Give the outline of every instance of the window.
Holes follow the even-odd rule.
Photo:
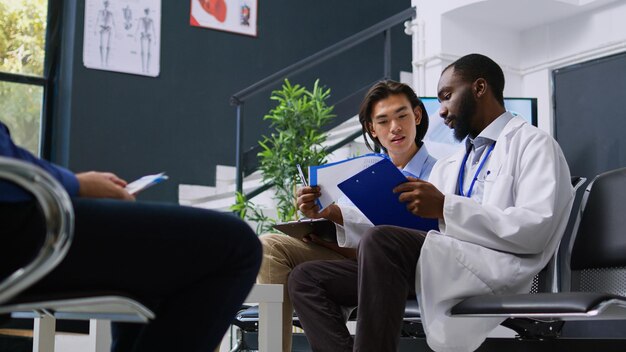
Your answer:
[[[44,74],[45,45],[48,5],[48,0],[0,0],[0,120],[8,126],[16,143],[26,148],[36,155],[40,155],[41,145],[43,100],[46,81]]]

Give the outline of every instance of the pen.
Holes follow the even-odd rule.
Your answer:
[[[303,185],[306,187],[310,186],[309,185],[305,177],[301,167],[300,164],[296,164],[299,176]],[[316,199],[316,203],[319,207],[319,209],[323,209],[322,205],[319,199]]]
[[[308,183],[305,177],[301,167],[300,164],[296,164],[299,176],[301,181],[304,186],[308,187]]]

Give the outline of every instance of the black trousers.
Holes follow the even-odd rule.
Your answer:
[[[155,311],[156,318],[148,324],[113,324],[114,341],[112,351],[212,351],[218,344],[254,283],[261,261],[261,246],[253,231],[242,221],[231,215],[212,211],[166,204],[85,199],[74,199],[75,221],[75,237],[69,252],[61,264],[26,293],[41,295],[67,292],[98,291],[117,291],[126,292],[146,303]],[[3,241],[11,244],[0,251],[3,269],[20,263],[13,254],[26,251],[17,249],[20,244],[27,246],[38,241],[37,234],[42,224],[27,205],[13,206],[5,204],[0,209],[0,228],[11,230],[0,232]]]
[[[358,248],[358,259],[315,261],[304,263],[296,267],[290,274],[288,284],[290,297],[313,351],[326,351],[330,352],[351,351],[395,352],[397,349],[407,296],[414,291],[416,265],[425,237],[424,232],[392,226],[378,226],[369,230],[363,235]],[[344,308],[357,306],[357,329],[354,342],[345,325]]]

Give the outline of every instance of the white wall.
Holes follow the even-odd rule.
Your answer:
[[[452,16],[450,17],[444,17],[442,21],[442,48],[443,52],[457,56],[462,56],[466,54],[475,52],[484,53],[489,56],[495,61],[504,63],[504,66],[519,67],[522,61],[521,50],[521,34],[511,29],[501,28],[493,28],[493,25],[476,21],[472,19],[456,18]]]
[[[537,97],[538,126],[552,134],[553,132],[552,96],[551,83],[551,71],[547,69],[543,69],[524,75],[521,84],[523,90],[520,96],[525,97]]]
[[[590,12],[552,23],[530,29],[522,33],[521,46],[526,55],[521,67],[523,78],[522,87],[524,96],[534,96],[538,97],[539,126],[553,133],[552,80],[552,70],[625,51],[626,51],[626,20],[626,2],[620,1]]]
[[[522,33],[522,48],[525,52],[525,58],[522,65],[525,70],[532,70],[538,66],[550,65],[558,67],[594,57],[601,53],[603,57],[606,50],[612,51],[612,47],[617,46],[624,50],[626,37],[626,2],[619,1],[596,10],[559,21],[532,28]]]
[[[539,127],[551,133],[553,125],[551,76],[554,69],[626,51],[626,1],[620,0],[595,8],[591,6],[583,12],[527,28],[514,28],[504,25],[497,25],[498,21],[489,21],[489,7],[500,17],[502,4],[496,2],[515,0],[460,0],[426,1],[412,0],[412,4],[418,8],[418,18],[411,29],[420,40],[414,40],[414,84],[419,95],[431,96],[436,94],[436,88],[441,70],[451,62],[468,53],[479,52],[491,57],[503,67],[506,78],[505,96],[516,97],[538,97]],[[530,24],[534,19],[533,15],[541,12],[540,2],[535,2],[535,8],[520,13],[509,13],[508,16],[528,16]],[[479,7],[481,11],[454,11],[460,9],[465,10],[473,6]],[[572,10],[559,2],[558,8]],[[473,17],[459,14],[472,13]],[[542,0],[546,3],[556,0]]]

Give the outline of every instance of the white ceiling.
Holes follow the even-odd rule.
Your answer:
[[[454,20],[458,20],[463,22],[472,21],[479,21],[483,23],[491,24],[497,27],[510,29],[516,31],[523,31],[541,25],[559,21],[617,1],[625,1],[623,0],[489,0],[482,1],[452,10],[444,14],[445,17]]]

